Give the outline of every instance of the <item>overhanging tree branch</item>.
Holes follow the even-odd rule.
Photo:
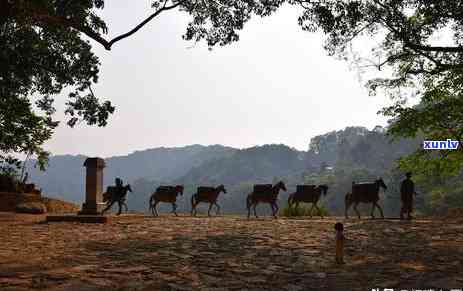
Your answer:
[[[463,53],[463,46],[451,47],[431,46],[424,45],[420,45],[408,42],[405,42],[405,46],[413,49],[416,50],[424,51],[429,52],[436,52],[455,53]]]
[[[133,28],[133,29],[114,38],[109,41],[102,37],[100,34],[89,27],[76,22],[71,19],[66,18],[47,14],[31,13],[28,16],[34,20],[39,22],[51,24],[58,24],[70,27],[83,33],[92,39],[99,43],[107,50],[111,50],[112,45],[117,42],[134,34],[154,18],[163,12],[173,9],[184,3],[184,1],[180,1],[170,6],[166,6],[167,0],[162,7],[158,9],[148,17],[139,24]]]
[[[116,42],[128,37],[135,33],[145,25],[150,22],[153,18],[157,16],[164,11],[167,11],[175,8],[182,4],[185,1],[180,1],[175,4],[168,6],[165,5],[161,8],[157,10],[134,28],[128,32],[120,35],[114,38],[110,41],[108,43],[107,48],[105,45],[105,49],[110,50],[112,45]]]

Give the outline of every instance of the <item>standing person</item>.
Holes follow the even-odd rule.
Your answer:
[[[406,179],[403,180],[401,184],[401,196],[402,206],[400,214],[400,219],[404,219],[404,212],[408,213],[407,214],[407,219],[412,219],[411,213],[413,210],[413,195],[417,193],[415,193],[415,188],[414,183],[411,179],[412,173],[407,171],[406,175]]]

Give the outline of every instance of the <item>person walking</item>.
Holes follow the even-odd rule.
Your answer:
[[[414,182],[411,179],[412,173],[407,171],[406,175],[406,179],[403,180],[401,184],[400,193],[401,191],[401,196],[402,206],[400,214],[400,219],[404,219],[404,213],[407,213],[407,219],[412,219],[411,212],[412,214],[413,208],[413,195],[416,195]]]

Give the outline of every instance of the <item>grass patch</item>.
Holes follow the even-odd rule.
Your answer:
[[[281,214],[282,216],[287,217],[289,217],[310,216],[310,210],[312,206],[312,204],[303,204],[301,203],[297,209],[294,205],[293,207],[287,206],[286,207],[282,209]],[[320,206],[317,207],[321,210],[321,214],[324,216],[329,216],[329,213],[327,209],[323,206],[318,205]],[[315,207],[312,212],[312,216],[318,216],[319,214],[318,210]]]

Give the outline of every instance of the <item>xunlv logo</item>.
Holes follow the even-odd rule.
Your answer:
[[[423,141],[423,149],[437,149],[454,150],[458,148],[459,144],[459,142],[458,141],[454,141],[450,139],[445,140],[447,141]]]

